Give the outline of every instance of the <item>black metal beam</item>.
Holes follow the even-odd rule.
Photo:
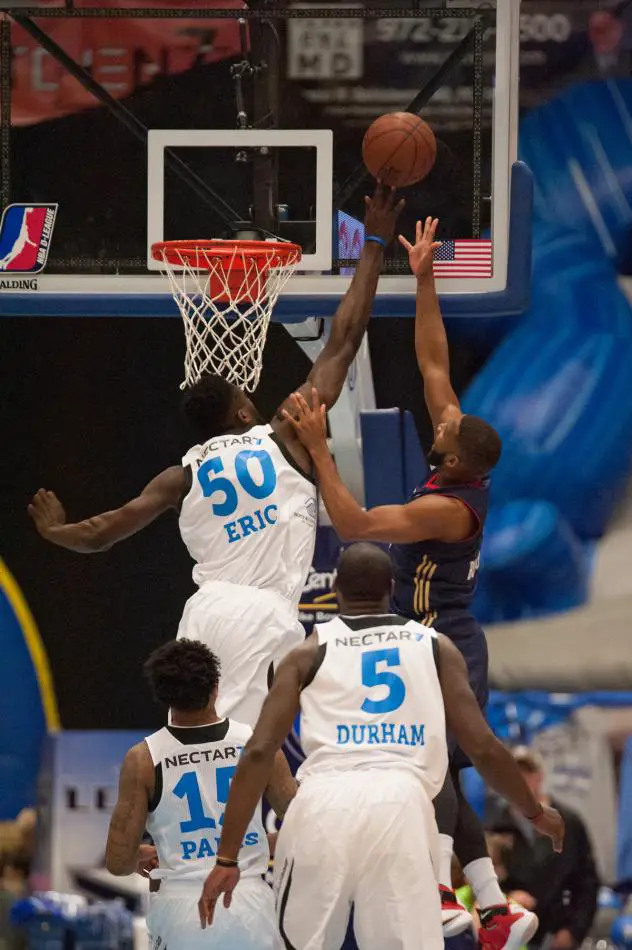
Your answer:
[[[418,93],[402,111],[418,114],[442,85],[455,67],[460,64],[465,57],[475,49],[477,35],[483,36],[485,19],[479,12],[472,28]],[[334,197],[334,206],[339,209],[355,192],[370,175],[363,164],[359,164],[349,176]],[[424,16],[429,15],[432,11],[424,10]],[[450,14],[457,11],[449,10]],[[480,136],[479,138],[479,152],[480,150]]]
[[[11,23],[8,18],[0,18],[0,210],[4,209],[11,202],[11,102],[12,72]]]
[[[484,104],[483,100],[484,38],[484,27],[483,20],[481,19],[475,23],[473,51],[473,106],[472,127],[473,143],[472,166],[473,175],[472,184],[472,235],[475,239],[480,237],[481,229],[481,171],[482,149],[482,112]]]
[[[345,19],[379,19],[443,18],[470,19],[480,14],[481,10],[477,8],[426,8],[392,9],[384,8],[368,10],[350,7],[341,9],[336,7],[310,8],[273,7],[264,9],[257,9],[167,8],[106,8],[47,7],[17,8],[3,7],[2,11],[13,17],[44,18],[60,19],[67,18],[106,19],[252,19],[273,18],[288,19],[297,18],[338,19],[343,15]]]

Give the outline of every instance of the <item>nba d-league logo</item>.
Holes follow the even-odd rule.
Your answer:
[[[5,208],[0,224],[0,274],[27,274],[34,275],[40,273],[46,265],[58,208],[58,204],[11,204]],[[0,285],[11,282],[0,281]]]

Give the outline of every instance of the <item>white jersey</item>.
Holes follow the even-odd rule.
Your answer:
[[[158,852],[159,868],[151,873],[152,877],[182,880],[205,878],[214,865],[230,785],[243,747],[252,734],[251,727],[226,719],[211,725],[196,727],[166,726],[145,739],[155,767],[155,791],[146,826]],[[252,876],[265,874],[269,861],[269,848],[259,807],[247,830],[239,856],[241,875]]]
[[[192,485],[182,504],[179,522],[182,538],[196,564],[192,577],[198,585],[216,580],[275,591],[297,606],[312,561],[317,519],[317,500],[315,484],[300,469],[269,425],[255,425],[245,433],[220,436],[191,448],[183,458],[183,466],[192,466]]]
[[[315,628],[320,645],[319,665],[312,680],[301,692],[301,743],[307,758],[298,772],[299,780],[326,772],[384,768],[403,768],[417,773],[431,799],[439,792],[444,782],[448,763],[445,714],[437,667],[437,636],[431,628],[395,615],[374,615],[353,617],[338,617]]]

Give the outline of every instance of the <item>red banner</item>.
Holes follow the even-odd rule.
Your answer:
[[[240,48],[238,24],[236,20],[188,19],[111,19],[49,18],[36,21],[41,28],[115,98],[122,99],[162,75],[182,73],[196,65],[208,64],[236,55]],[[19,26],[12,25],[13,65],[12,125],[27,125],[98,106],[99,102],[50,55]],[[190,7],[196,5],[190,0],[135,0],[133,7]],[[131,5],[123,0],[84,0],[81,6],[121,8]],[[218,0],[217,7],[240,9],[243,5],[242,0]],[[40,5],[60,6],[58,0]]]

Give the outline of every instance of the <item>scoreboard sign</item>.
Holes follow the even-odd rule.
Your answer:
[[[366,23],[361,19],[334,18],[330,19],[302,18],[292,18],[287,21],[288,29],[288,78],[297,80],[358,79],[363,75],[364,28]]]

